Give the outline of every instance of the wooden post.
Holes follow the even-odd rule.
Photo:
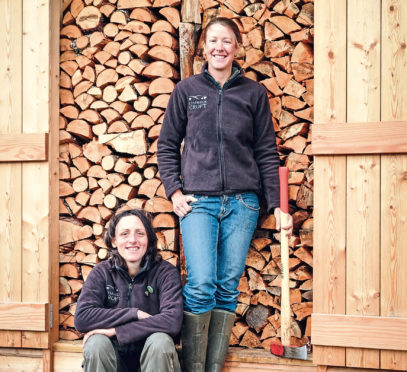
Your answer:
[[[198,40],[198,34],[200,30],[201,20],[199,10],[199,0],[182,0],[181,17],[182,23],[181,21],[179,28],[179,36],[180,66],[181,80],[193,75],[193,62]]]
[[[198,40],[198,33],[200,29],[200,25],[188,23],[181,22],[179,28],[179,36],[180,58],[180,67],[181,79],[184,79],[192,75],[193,75],[193,65],[196,48]]]

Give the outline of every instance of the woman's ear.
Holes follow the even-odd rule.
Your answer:
[[[116,242],[114,237],[111,241],[111,244],[113,248],[117,248]]]

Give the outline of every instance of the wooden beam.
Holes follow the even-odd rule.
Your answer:
[[[39,331],[48,331],[49,315],[49,307],[47,303],[0,303],[0,330],[16,330]]]
[[[181,79],[184,79],[194,74],[193,69],[194,56],[196,51],[198,32],[201,26],[197,24],[187,23],[181,22],[179,25],[179,35],[180,57],[180,65]]]
[[[181,18],[182,22],[188,22],[197,24],[201,24],[201,18],[199,10],[199,0],[184,0],[182,1],[181,14]]]
[[[364,154],[378,154],[401,153],[407,153],[407,121],[392,121],[389,122],[351,123],[336,123],[316,124],[312,126],[312,147],[313,155],[341,155]]]
[[[22,133],[20,134],[0,134],[0,162],[37,161],[46,161],[48,157],[48,133]]]
[[[311,340],[314,345],[333,346],[363,348],[389,350],[403,350],[407,351],[407,318],[382,317],[370,316],[358,316],[314,313],[312,316],[312,323]]]

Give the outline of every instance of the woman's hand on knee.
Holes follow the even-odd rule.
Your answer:
[[[192,207],[188,203],[196,201],[196,197],[195,199],[192,195],[184,195],[180,189],[176,190],[171,196],[174,211],[177,215],[179,217],[183,217],[187,214],[192,210]]]
[[[116,335],[116,333],[115,328],[111,328],[109,329],[97,329],[90,331],[86,333],[83,339],[83,344],[84,346],[86,342],[92,335],[97,334],[102,334],[110,338]]]

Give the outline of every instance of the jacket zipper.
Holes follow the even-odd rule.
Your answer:
[[[218,88],[218,103],[217,107],[218,121],[217,130],[218,128],[218,135],[219,153],[220,161],[221,183],[221,188],[223,192],[225,188],[225,178],[224,161],[223,140],[221,124],[221,107],[223,90],[222,88]]]
[[[235,76],[231,79],[226,82],[223,87],[220,87],[219,82],[218,84],[208,72],[207,75],[209,79],[217,88],[218,90],[218,103],[217,108],[218,124],[217,122],[218,142],[219,154],[221,177],[221,187],[223,192],[225,189],[226,178],[225,177],[224,160],[223,139],[221,127],[222,127],[221,118],[221,107],[223,92],[224,89],[230,85],[233,81],[239,77],[239,74]]]
[[[134,281],[132,281],[129,283],[128,290],[128,306],[131,307],[131,296],[134,283]]]

